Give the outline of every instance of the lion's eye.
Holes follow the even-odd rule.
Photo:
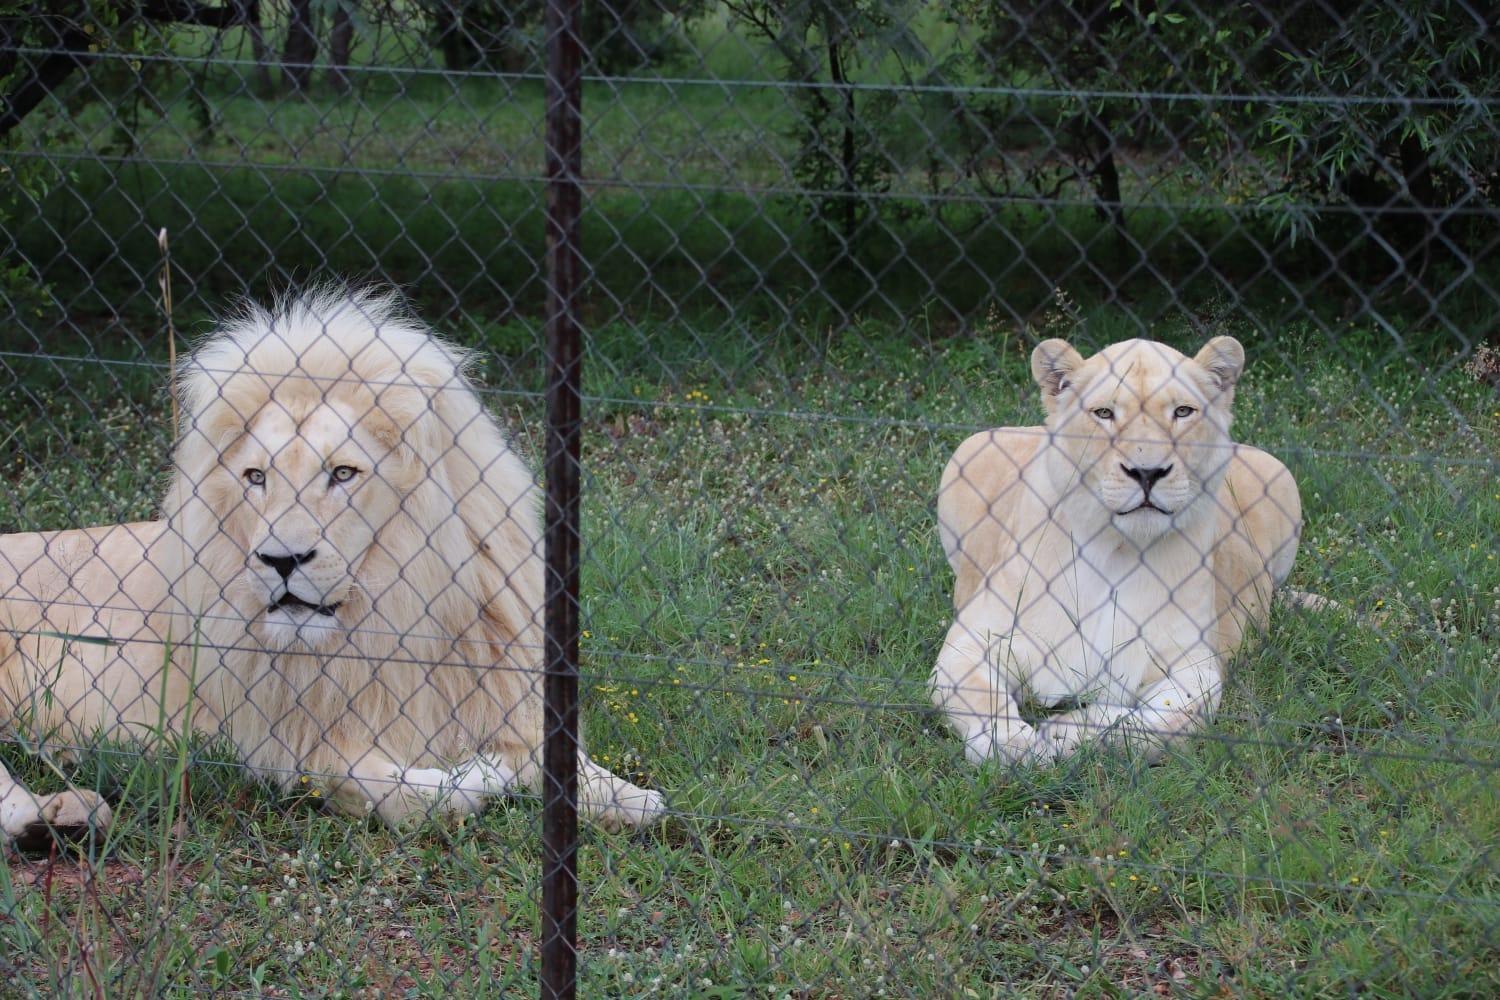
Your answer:
[[[248,484],[254,486],[264,486],[266,479],[265,474],[263,470],[254,468],[244,470],[243,477]]]
[[[1196,408],[1186,405],[1182,405],[1175,408],[1172,415],[1176,419],[1185,419],[1191,416],[1197,412]]]
[[[359,470],[354,467],[346,465],[340,465],[333,469],[331,475],[331,479],[333,483],[347,483],[357,476]]]
[[[1092,410],[1092,414],[1097,418],[1104,421],[1108,421],[1114,419],[1114,412],[1111,408],[1105,407],[1100,407]]]

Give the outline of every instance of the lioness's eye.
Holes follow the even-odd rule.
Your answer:
[[[247,483],[253,486],[263,486],[266,480],[264,471],[256,468],[251,468],[244,471],[243,476]]]
[[[359,470],[351,466],[345,465],[341,465],[334,468],[331,474],[331,478],[334,483],[345,483],[350,481],[357,475]]]
[[[1186,405],[1180,405],[1172,412],[1175,419],[1184,419],[1191,416],[1198,411],[1193,407]]]
[[[1092,409],[1092,414],[1098,419],[1107,421],[1112,420],[1114,416],[1114,412],[1111,408],[1105,407]]]

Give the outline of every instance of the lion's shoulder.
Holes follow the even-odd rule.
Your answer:
[[[948,469],[952,471],[973,466],[1000,471],[1004,474],[1014,474],[1024,467],[1048,438],[1048,431],[1044,425],[1023,427],[1001,427],[976,432],[964,440],[958,447],[950,459]]]
[[[1044,426],[995,428],[973,434],[961,443],[946,465],[939,488],[937,510],[941,539],[949,562],[959,580],[958,592],[967,592],[998,557],[1001,540],[1011,534],[1008,518],[1017,509],[1023,474],[1048,438]]]
[[[1284,463],[1266,451],[1238,443],[1219,494],[1221,557],[1217,562],[1218,573],[1239,577],[1268,571],[1274,585],[1280,585],[1289,575],[1301,530],[1302,512],[1300,494],[1293,474]]]
[[[955,527],[989,513],[989,508],[1018,486],[1020,478],[1047,438],[1046,427],[1003,427],[975,433],[961,443],[947,463],[941,480],[938,505],[940,517]]]

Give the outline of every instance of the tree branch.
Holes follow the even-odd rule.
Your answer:
[[[0,138],[6,136],[37,106],[57,89],[78,67],[95,58],[95,54],[89,52],[90,37],[80,30],[69,29],[60,33],[58,39],[59,51],[51,52],[36,62],[30,75],[0,100]]]
[[[69,19],[67,26],[56,32],[56,47],[34,63],[29,74],[15,84],[10,92],[0,97],[0,138],[5,137],[48,97],[54,94],[77,69],[99,57],[89,49],[95,40]],[[189,24],[221,30],[247,22],[250,5],[232,0],[221,7],[211,7],[188,0],[140,0],[133,11],[155,22]],[[123,18],[133,12],[128,4],[119,9]]]

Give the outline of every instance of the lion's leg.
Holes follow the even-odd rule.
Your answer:
[[[453,768],[402,768],[387,761],[364,760],[336,782],[333,797],[345,810],[363,815],[373,811],[384,821],[393,826],[424,815],[463,816],[480,811],[490,798],[506,795],[523,785],[522,775],[498,754],[483,754]],[[662,793],[633,785],[580,753],[579,760],[579,808],[583,815],[606,826],[638,826],[656,821],[666,809]],[[527,784],[539,784],[541,769],[533,766],[526,769]]]
[[[592,760],[581,749],[578,757],[579,807],[583,815],[607,827],[648,825],[658,819],[667,807],[661,792],[643,788],[617,776]]]
[[[1006,637],[995,637],[968,624],[961,618],[951,626],[934,670],[932,688],[933,703],[947,714],[950,724],[964,740],[966,754],[971,761],[980,763],[994,756],[1011,763],[1028,759],[1036,750],[1036,732],[1020,715],[1009,670],[1003,669],[1012,653]]]
[[[1222,662],[1215,653],[1204,650],[1183,669],[1174,671],[1142,691],[1138,708],[1131,718],[1151,760],[1158,759],[1168,745],[1177,743],[1208,725],[1218,708],[1223,692]]]
[[[1140,748],[1150,762],[1159,759],[1168,745],[1203,727],[1217,708],[1222,692],[1222,673],[1219,657],[1208,649],[1197,650],[1187,658],[1187,662],[1145,687],[1130,705],[1097,702],[1046,721],[1038,731],[1049,753],[1061,758],[1071,755],[1086,741],[1121,742]]]
[[[330,798],[345,811],[361,816],[373,812],[388,825],[398,826],[410,820],[430,816],[461,817],[479,812],[490,798],[507,794],[517,786],[517,772],[498,754],[480,754],[453,768],[427,768],[403,767],[372,752],[364,755],[330,781]]]
[[[643,788],[617,776],[593,761],[581,747],[578,757],[578,804],[582,815],[607,827],[648,825],[661,817],[667,807],[661,792]],[[516,786],[540,791],[542,787],[542,751],[514,743],[500,748],[499,755],[514,769]]]
[[[506,796],[517,787],[517,772],[498,754],[482,753],[451,768],[407,768],[403,773],[403,783],[418,789],[429,799],[431,808],[449,816],[463,816],[481,811],[490,798]]]
[[[0,835],[6,842],[44,837],[51,831],[67,836],[85,834],[91,827],[101,831],[111,823],[111,809],[96,792],[71,788],[49,795],[35,795],[17,781],[0,764]]]

